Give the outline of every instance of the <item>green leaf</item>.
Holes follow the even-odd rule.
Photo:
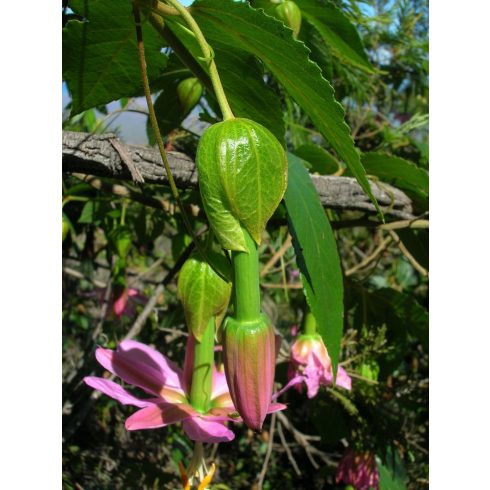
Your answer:
[[[379,326],[386,325],[389,344],[395,347],[395,351],[387,356],[387,369],[395,369],[401,361],[408,347],[408,340],[413,339],[418,339],[424,348],[428,349],[429,320],[427,310],[408,294],[400,292],[390,288],[383,288],[370,292],[355,284],[351,284],[351,290],[357,297],[357,302],[363,310],[358,312],[368,326]]]
[[[279,99],[270,88],[264,82],[263,71],[255,57],[242,49],[231,47],[216,40],[212,43],[215,60],[224,89],[233,112],[236,117],[247,118],[257,122],[270,130],[283,145],[285,144],[284,134],[285,130],[282,111]],[[202,52],[195,39],[179,19],[167,19],[166,24],[196,59],[202,57]],[[204,70],[208,71],[206,63],[200,61]]]
[[[294,152],[294,154],[309,164],[309,170],[312,172],[317,172],[322,175],[328,174],[332,174],[339,170],[340,166],[339,163],[334,156],[329,153],[328,151],[317,145],[311,144],[306,144],[297,148]]]
[[[405,479],[406,481],[406,471],[397,451],[389,447],[386,456],[386,461],[383,463],[380,458],[376,458],[379,475],[379,490],[406,490]]]
[[[362,160],[365,169],[367,173],[378,177],[384,181],[393,185],[407,192],[414,200],[419,208],[426,210],[428,207],[429,185],[429,177],[428,172],[409,161],[383,152],[371,152],[363,155]]]
[[[188,327],[199,342],[210,320],[214,315],[222,319],[226,311],[231,293],[231,283],[224,280],[217,274],[209,264],[196,254],[186,261],[180,271],[178,282],[178,294],[183,304],[185,317]],[[213,262],[220,263],[222,268],[230,267],[224,256],[216,254],[209,254],[213,256]]]
[[[126,257],[131,247],[133,235],[129,227],[125,225],[120,225],[110,231],[107,237],[110,244],[119,257],[123,258],[127,258]]]
[[[332,2],[328,0],[297,0],[296,2],[300,9],[303,20],[301,31],[307,31],[309,26],[305,26],[307,23],[315,29],[321,37],[324,43],[328,45],[339,59],[365,71],[369,73],[373,73],[374,69],[367,57],[362,41],[356,28],[345,14]],[[278,17],[275,11],[275,5],[268,0],[253,0],[252,4],[254,8],[262,8],[267,14]]]
[[[334,235],[309,174],[299,159],[292,154],[288,154],[289,166],[288,186],[284,198],[288,216],[288,224],[302,277],[305,295],[311,310],[316,319],[319,332],[322,336],[332,361],[334,371],[336,373],[343,326],[343,281],[336,241]]]
[[[258,245],[261,241],[261,235],[267,223],[283,198],[287,183],[287,164],[285,151],[273,134],[264,127],[253,121],[242,118],[236,118],[218,123],[208,128],[201,137],[196,156],[196,163],[199,173],[199,185],[205,211],[215,234],[223,248],[230,250],[247,251],[242,225]]]
[[[63,77],[66,81],[72,96],[72,116],[86,109],[113,101],[125,97],[132,97],[142,93],[142,85],[137,50],[135,28],[131,2],[116,0],[70,0],[70,9],[84,17],[84,21],[70,20],[63,30]],[[159,36],[151,27],[143,23],[143,35],[148,72],[150,81],[158,75],[166,64],[166,56],[161,52],[162,42]]]
[[[349,129],[344,120],[344,111],[341,105],[335,100],[333,88],[322,76],[320,68],[308,58],[308,50],[303,43],[293,39],[291,30],[285,27],[281,22],[254,9],[245,3],[237,3],[230,0],[198,0],[193,4],[192,12],[209,43],[219,42],[233,48],[245,50],[261,59],[271,72],[309,116],[318,129],[344,161],[363,189],[367,193],[381,215],[381,211],[372,192]]]
[[[357,30],[354,26],[342,11],[330,1],[318,0],[297,0],[302,12],[303,18],[315,27],[326,43],[332,48],[333,52],[337,57],[346,62],[369,73],[374,73],[374,69],[368,59],[362,42]]]

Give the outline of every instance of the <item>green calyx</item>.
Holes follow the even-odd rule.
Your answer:
[[[213,230],[223,248],[236,251],[247,251],[246,241],[243,229],[247,231],[256,243],[260,244],[262,232],[282,199],[287,185],[287,160],[285,151],[271,132],[256,122],[242,118],[235,118],[218,123],[207,129],[201,138],[196,155],[196,163],[198,168],[200,190],[205,210]]]
[[[180,270],[178,282],[178,295],[183,304],[185,318],[189,329],[197,340],[201,341],[205,330],[210,320],[216,316],[217,328],[221,322],[226,312],[231,293],[231,282],[224,280],[200,255],[195,254],[186,261]],[[208,251],[208,256],[218,270],[223,271],[226,277],[229,266],[224,256]]]
[[[302,15],[300,9],[296,3],[290,0],[286,0],[280,4],[276,8],[276,15],[284,24],[292,29],[294,38],[297,38],[301,27]]]
[[[181,105],[182,111],[185,114],[189,113],[194,106],[198,103],[202,95],[203,89],[202,85],[197,78],[191,77],[181,81],[177,87],[177,93],[180,105]]]

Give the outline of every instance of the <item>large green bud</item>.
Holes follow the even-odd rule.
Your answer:
[[[294,38],[298,36],[301,26],[302,16],[301,11],[297,4],[290,0],[286,0],[279,4],[276,8],[276,16],[283,21],[284,24],[292,29]]]
[[[255,242],[259,244],[267,222],[273,214],[284,195],[287,184],[287,158],[284,149],[272,133],[256,122],[242,118],[236,118],[215,124],[207,129],[202,136],[197,150],[196,161],[199,173],[199,183],[205,211],[216,236],[225,250],[247,251],[242,226],[247,230]]]
[[[178,282],[178,295],[183,304],[184,312],[187,326],[196,339],[200,342],[209,322],[212,317],[216,317],[217,328],[221,322],[226,312],[231,293],[231,282],[224,280],[200,255],[195,254],[186,261],[180,270]],[[213,265],[224,275],[229,267],[224,256],[208,251],[208,257],[213,261]]]
[[[192,108],[198,103],[202,95],[203,89],[201,84],[197,78],[192,77],[183,80],[178,84],[177,89],[177,93],[182,110],[184,114],[189,113]]]

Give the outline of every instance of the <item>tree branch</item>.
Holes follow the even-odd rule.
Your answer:
[[[101,177],[110,177],[123,180],[131,180],[132,176],[127,166],[122,160],[120,154],[115,148],[113,143],[115,136],[111,134],[95,135],[64,131],[62,153],[63,172],[89,174]],[[354,178],[348,177],[312,175],[312,180],[324,207],[339,210],[355,210],[376,214],[375,208]],[[126,145],[122,142],[119,146],[124,148],[125,154],[130,155],[134,166],[146,183],[168,185],[168,180],[158,150],[150,147]],[[371,181],[372,191],[387,217],[411,221],[414,217],[411,199],[399,189],[384,183]],[[179,152],[168,152],[168,158],[171,170],[177,185],[182,188],[197,187],[197,170],[191,158]]]

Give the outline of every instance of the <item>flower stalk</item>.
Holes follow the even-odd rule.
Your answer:
[[[234,273],[234,295],[235,319],[241,322],[254,322],[260,318],[260,296],[258,251],[256,244],[246,229],[242,227],[243,234],[245,238],[245,242],[248,252],[232,251],[232,258]]]
[[[192,406],[200,413],[206,413],[209,408],[211,398],[214,357],[214,341],[215,319],[213,316],[209,321],[207,326],[203,334],[201,341],[194,340],[194,354],[192,370],[192,377],[190,393],[190,401]]]

